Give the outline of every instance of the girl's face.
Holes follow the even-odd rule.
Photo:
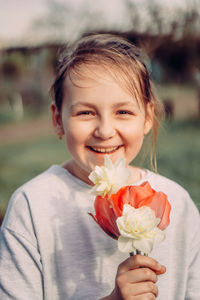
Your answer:
[[[91,76],[80,77],[71,73],[72,82],[68,75],[65,84],[65,89],[61,112],[58,111],[55,105],[52,105],[53,122],[58,134],[64,134],[67,146],[71,154],[72,159],[67,168],[76,176],[88,183],[88,176],[95,166],[104,164],[104,155],[108,154],[113,162],[122,157],[126,160],[127,165],[136,157],[140,150],[144,139],[144,135],[148,133],[152,126],[152,122],[150,117],[146,117],[145,111],[142,105],[138,105],[137,100],[118,85],[112,77],[99,67],[95,67],[96,72],[98,72],[98,79],[92,79]]]

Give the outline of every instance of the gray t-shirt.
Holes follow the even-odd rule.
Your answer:
[[[118,265],[127,258],[127,254],[120,253],[117,248],[117,242],[105,234],[87,213],[93,211],[94,197],[90,192],[91,187],[75,177],[63,168],[59,166],[53,166],[46,171],[18,189],[11,198],[5,219],[1,228],[0,241],[0,299],[33,300],[97,300],[109,294],[113,289]],[[157,260],[167,268],[167,272],[159,277],[157,284],[159,291],[158,300],[200,300],[200,220],[199,213],[185,190],[177,184],[161,176],[144,169],[143,179],[138,184],[147,180],[155,190],[166,193],[172,206],[170,226],[166,229],[166,239],[154,248],[150,256]]]

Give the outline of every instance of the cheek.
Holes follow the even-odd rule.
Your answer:
[[[90,135],[90,131],[89,126],[77,123],[78,122],[69,122],[65,124],[65,135],[67,144],[69,149],[85,144]]]
[[[142,124],[135,124],[131,126],[129,124],[120,132],[123,132],[123,136],[127,143],[133,144],[137,142],[138,141],[139,143],[143,140],[144,136],[144,131],[143,126],[140,125]]]
[[[123,137],[125,145],[126,145],[126,152],[129,157],[130,162],[136,155],[137,155],[141,148],[143,143],[144,138],[144,134],[143,127],[137,126],[126,126],[128,127],[124,133]]]

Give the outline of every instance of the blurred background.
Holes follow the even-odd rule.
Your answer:
[[[36,0],[32,1],[20,0],[0,0],[0,219],[2,220],[10,197],[15,189],[53,164],[61,163],[69,157],[63,141],[59,141],[52,128],[49,106],[50,102],[49,91],[53,79],[56,62],[56,54],[58,49],[62,44],[73,41],[86,32],[109,32],[122,34],[131,41],[144,49],[149,56],[148,66],[158,95],[165,105],[166,117],[161,129],[158,142],[158,172],[176,181],[188,190],[197,206],[200,210],[200,0],[194,0],[97,0]],[[148,168],[148,161],[144,163]]]

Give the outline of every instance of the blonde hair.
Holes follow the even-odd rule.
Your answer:
[[[126,89],[139,102],[141,101],[147,114],[147,110],[148,102],[154,106],[152,118],[153,123],[152,130],[153,135],[152,140],[151,154],[150,155],[151,166],[156,170],[156,143],[161,119],[163,115],[163,106],[162,104],[155,95],[152,90],[152,85],[147,68],[144,62],[145,57],[141,50],[121,36],[109,34],[90,34],[92,35],[85,36],[71,46],[64,47],[60,53],[56,77],[51,89],[51,93],[58,109],[61,110],[64,90],[64,84],[66,77],[73,73],[77,73],[83,76],[83,67],[85,68],[92,65],[99,65],[104,67],[122,87]]]

